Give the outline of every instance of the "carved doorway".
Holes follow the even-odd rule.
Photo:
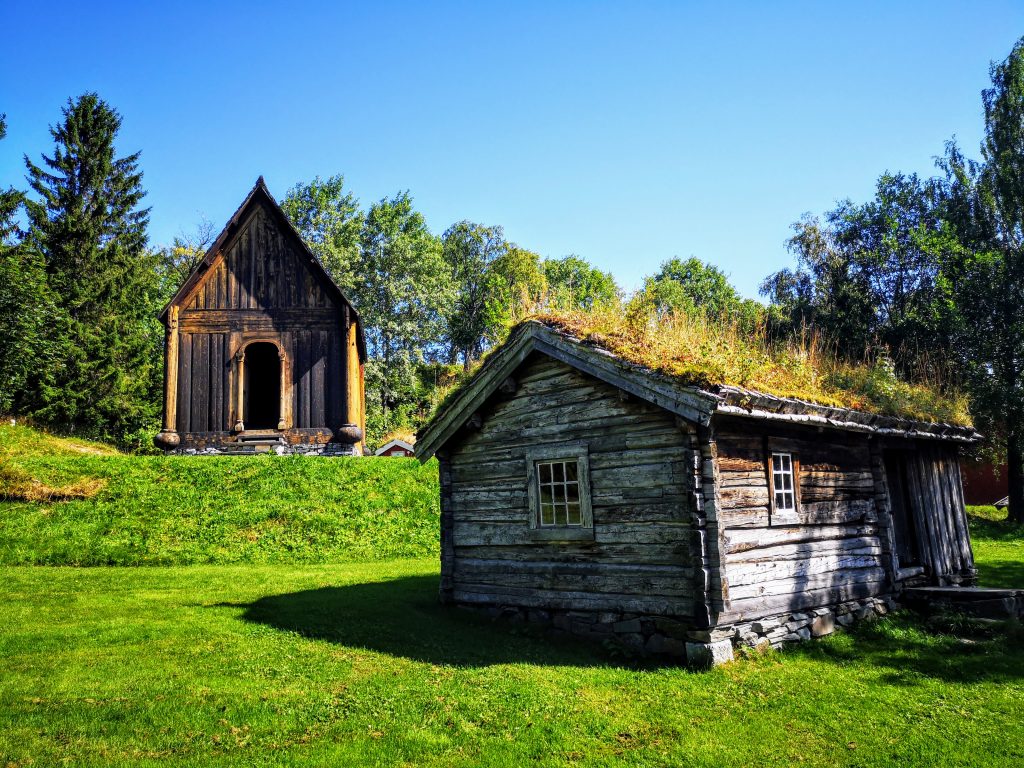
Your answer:
[[[281,362],[278,349],[274,344],[266,342],[255,342],[245,347],[244,360],[244,421],[246,430],[277,430],[281,421]]]

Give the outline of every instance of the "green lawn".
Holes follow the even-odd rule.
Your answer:
[[[1024,526],[1006,522],[1007,512],[993,507],[968,507],[972,544],[979,573],[979,583],[983,586],[1024,588]]]
[[[437,464],[421,465],[413,459],[357,459],[290,456],[208,457],[128,456],[82,441],[65,441],[22,427],[0,426],[0,465],[57,489],[83,479],[100,480],[103,485],[93,498],[61,502],[0,502],[0,564],[91,565],[165,565],[203,563],[319,563],[436,555],[438,548]],[[4,489],[0,472],[0,498]]]
[[[980,628],[959,622],[925,624],[904,613],[830,638],[705,672],[633,665],[599,647],[538,636],[530,628],[498,624],[437,603],[436,468],[401,460],[128,457],[90,444],[51,438],[20,428],[0,427],[0,459],[15,477],[27,477],[56,488],[85,479],[104,483],[94,498],[63,502],[0,502],[0,766],[293,766],[422,765],[428,766],[625,765],[1015,766],[1024,763],[1024,634],[1019,627]],[[1022,531],[1004,522],[994,510],[972,509],[971,526],[983,584],[1022,584]],[[150,567],[38,567],[40,563],[146,565]]]
[[[907,617],[892,618],[861,630],[705,673],[677,668],[628,668],[597,649],[531,636],[436,603],[436,562],[425,559],[380,563],[307,566],[211,566],[95,569],[12,567],[2,569],[5,598],[0,608],[0,754],[8,765],[423,765],[432,766],[613,765],[1020,765],[1024,759],[1024,640],[1019,634],[966,639],[926,632]]]

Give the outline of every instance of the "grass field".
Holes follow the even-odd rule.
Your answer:
[[[98,481],[93,497],[60,502],[0,502],[0,564],[79,565],[150,565],[208,563],[280,563],[335,562],[435,555],[438,550],[437,468],[432,463],[424,466],[412,459],[326,459],[300,456],[210,457],[128,456],[94,444],[50,437],[25,427],[0,426],[0,470],[7,465],[9,474],[27,476],[56,490],[85,480]],[[5,493],[0,472],[0,498]]]
[[[675,667],[636,667],[600,648],[551,638],[438,605],[434,469],[396,460],[350,462],[314,459],[175,459],[119,456],[92,445],[38,442],[33,433],[2,427],[0,450],[8,465],[55,490],[86,477],[104,481],[93,498],[61,502],[0,502],[0,581],[0,766],[360,766],[684,765],[1015,766],[1024,763],[1024,634],[1019,627],[980,628],[959,621],[923,623],[904,613],[829,638],[702,673]],[[979,567],[987,583],[1019,583],[1022,534],[989,509],[975,509],[971,518]],[[282,535],[250,542],[238,532],[267,524],[270,509],[283,516]],[[41,567],[12,564],[61,561],[132,562],[151,567]],[[383,495],[389,481],[397,483],[408,512],[395,512]],[[404,560],[393,555],[406,534],[420,550]],[[105,550],[107,535],[132,544]],[[166,521],[170,511],[188,517],[188,523]],[[365,562],[354,562],[350,547],[361,547]],[[416,521],[366,522],[408,515]],[[260,501],[246,502],[252,488],[259,488]],[[381,482],[371,468],[396,475]],[[354,514],[342,502],[362,505]]]
[[[597,650],[517,633],[436,603],[436,563],[427,559],[369,564],[86,569],[6,567],[3,571],[6,598],[0,606],[0,753],[9,765],[422,765],[432,766],[613,765],[1020,765],[1024,758],[1024,636],[964,639],[926,630],[900,616],[821,642],[699,674],[680,668],[628,668]]]

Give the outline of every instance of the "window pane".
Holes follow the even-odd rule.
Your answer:
[[[542,504],[541,509],[541,524],[546,526],[555,525],[554,514],[554,507],[550,504]]]
[[[567,516],[567,525],[582,525],[581,509],[579,503],[571,503],[568,505]]]
[[[562,482],[564,479],[563,463],[559,462],[551,464],[552,470],[552,480],[555,482]]]
[[[551,465],[548,463],[542,463],[538,465],[540,483],[551,483]]]
[[[540,500],[542,505],[550,505],[554,502],[551,486],[542,485],[539,490],[540,492]]]
[[[564,463],[565,475],[567,481],[578,481],[578,466],[576,461],[570,461]]]
[[[566,483],[565,488],[565,493],[566,501],[571,502],[579,502],[579,487],[578,483]]]

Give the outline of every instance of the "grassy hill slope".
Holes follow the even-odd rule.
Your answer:
[[[0,538],[0,564],[143,565],[210,563],[320,563],[436,555],[438,538],[437,470],[433,463],[423,466],[411,459],[358,459],[302,457],[178,457],[125,455],[101,445],[49,436],[23,426],[0,425],[0,500]]]

